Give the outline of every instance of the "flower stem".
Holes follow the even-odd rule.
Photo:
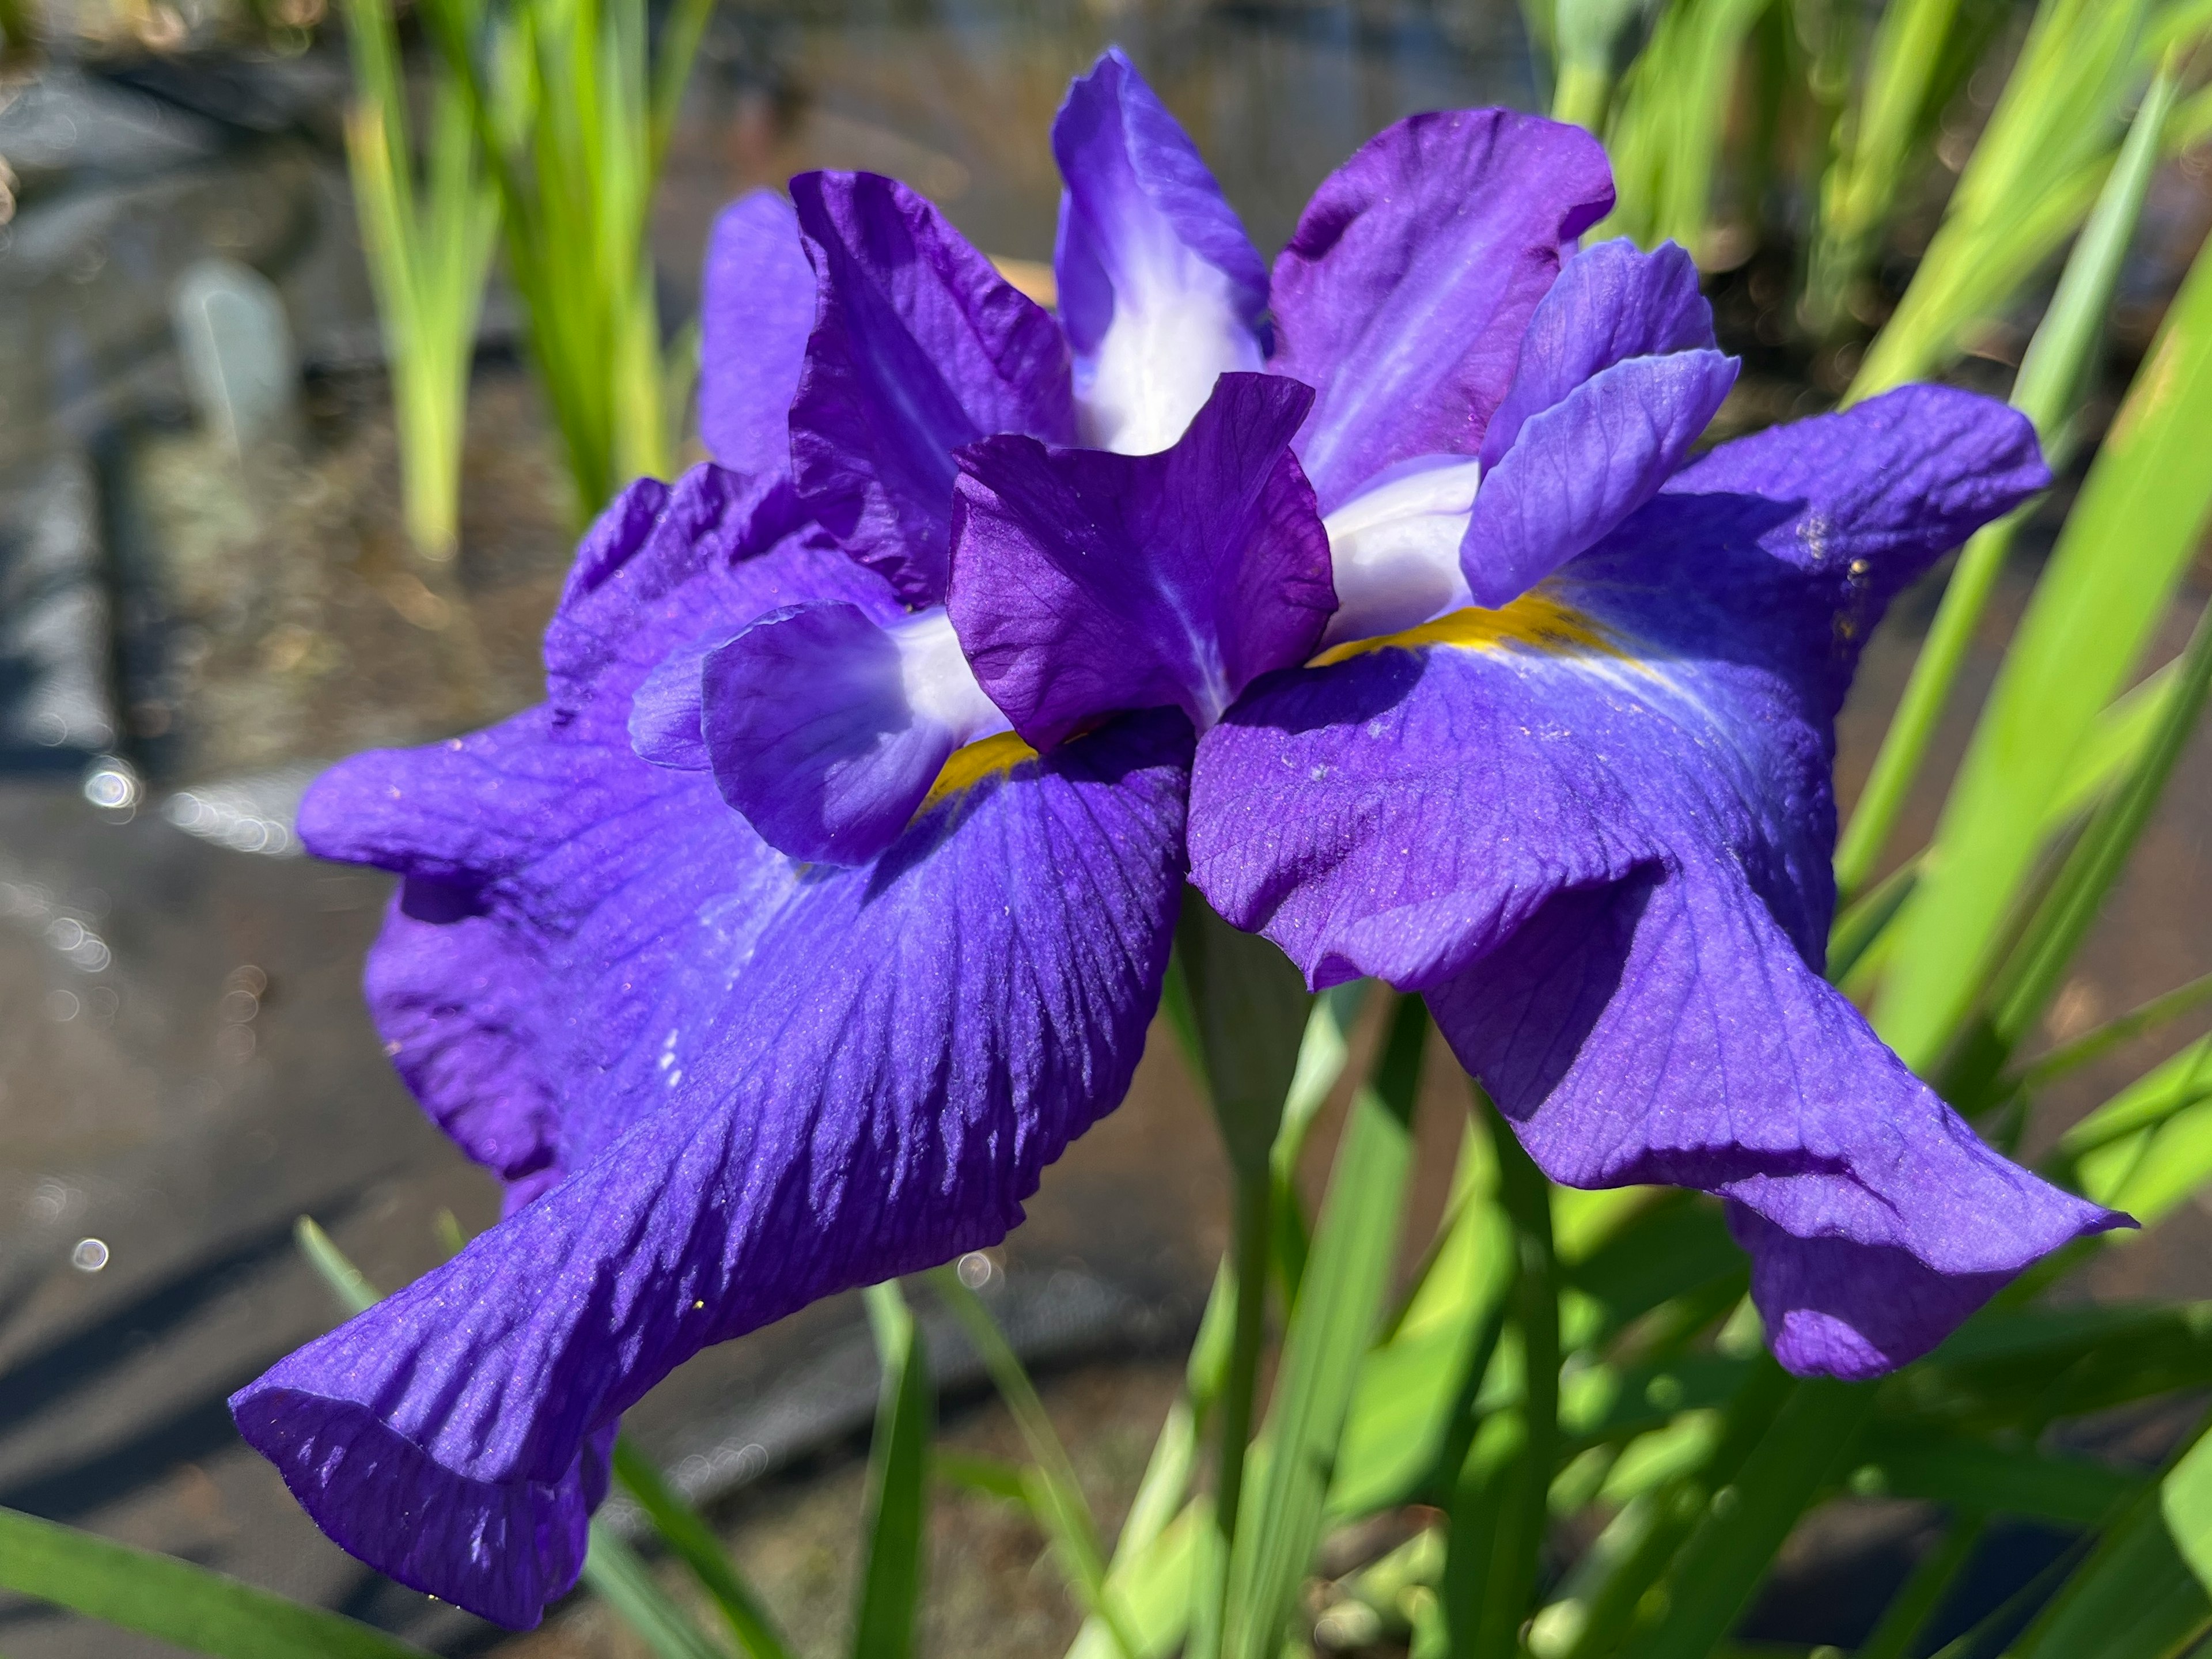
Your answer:
[[[1219,1407],[1219,1443],[1215,1518],[1224,1553],[1236,1531],[1246,1453],[1251,1433],[1260,1358],[1264,1339],[1266,1293],[1270,1261],[1273,1183],[1269,1170],[1264,1167],[1237,1171],[1235,1205],[1236,1235],[1232,1259],[1235,1321],[1230,1365]]]

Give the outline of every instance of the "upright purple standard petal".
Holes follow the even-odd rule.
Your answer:
[[[786,474],[791,463],[788,416],[815,318],[816,282],[799,237],[796,216],[789,202],[775,191],[758,189],[725,207],[713,227],[707,253],[700,315],[699,425],[705,447],[721,465],[752,476]]]
[[[945,592],[955,450],[991,433],[1012,432],[1065,443],[1075,439],[1066,344],[1050,316],[1008,285],[928,202],[900,183],[872,174],[816,173],[792,180],[799,223],[820,284],[817,317],[790,419],[794,477],[808,507],[854,556],[883,574],[910,604],[938,603]]]
[[[837,1290],[919,1269],[1003,1237],[1048,1161],[1125,1092],[1160,990],[1181,888],[1182,805],[1191,734],[1180,714],[1131,716],[934,806],[890,860],[846,872],[781,865],[767,883],[701,906],[672,932],[681,964],[622,1065],[582,1084],[617,1093],[568,1177],[439,1269],[282,1363],[232,1401],[239,1425],[326,1532],[389,1576],[504,1623],[526,1626],[576,1577],[590,1510],[605,1492],[605,1448],[621,1413],[683,1358]],[[663,858],[687,854],[683,831],[656,848]],[[696,775],[660,773],[696,792]]]
[[[1480,456],[1486,470],[1498,464],[1529,417],[1563,401],[1577,387],[1613,365],[1635,357],[1664,356],[1716,346],[1710,307],[1700,292],[1696,266],[1686,251],[1670,241],[1646,255],[1625,239],[1614,239],[1584,249],[1566,261],[1559,277],[1537,307],[1522,341],[1510,388],[1486,432]]]
[[[1415,116],[1384,131],[1320,187],[1273,270],[1273,295],[1279,342],[1270,368],[1313,385],[1322,392],[1298,450],[1325,512],[1334,509],[1387,466],[1422,455],[1478,453],[1492,414],[1506,394],[1530,316],[1558,275],[1564,249],[1612,206],[1610,174],[1598,143],[1580,129],[1498,109]]]
[[[1923,1352],[2011,1273],[2057,1244],[2119,1219],[2050,1188],[1984,1147],[1818,975],[1832,908],[1832,720],[1861,642],[1892,594],[1945,550],[2045,483],[2032,429],[2015,412],[1966,393],[1918,387],[1717,449],[1545,586],[1501,611],[1468,609],[1390,638],[1335,647],[1327,665],[1261,680],[1201,742],[1192,798],[1193,879],[1227,919],[1275,938],[1317,984],[1370,972],[1428,994],[1442,1030],[1555,1179],[1577,1185],[1668,1181],[1729,1198],[1778,1356],[1799,1371],[1869,1376]]]
[[[1157,456],[1123,457],[997,437],[963,453],[950,613],[979,682],[1024,738],[1043,748],[1115,710],[1175,704],[1203,729],[1257,674],[1304,659],[1334,609],[1326,535],[1289,443],[1312,401],[1308,388],[1273,376],[1224,375],[1175,447]]]
[[[1657,493],[1705,429],[1735,380],[1738,362],[1716,350],[1699,349],[1664,356],[1640,356],[1610,366],[1526,421],[1511,447],[1480,482],[1460,552],[1462,569],[1475,605],[1500,608],[1608,533]]]
[[[1062,324],[1075,354],[1075,387],[1086,443],[1122,453],[1151,453],[1172,443],[1207,398],[1218,374],[1261,367],[1261,320],[1267,301],[1267,270],[1193,143],[1118,48],[1109,48],[1089,75],[1074,81],[1053,126],[1053,147],[1065,182],[1054,259]]]

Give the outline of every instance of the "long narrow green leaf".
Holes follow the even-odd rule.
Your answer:
[[[851,1651],[854,1659],[904,1659],[912,1650],[921,1584],[930,1442],[934,1430],[934,1394],[921,1335],[898,1285],[893,1282],[871,1287],[863,1294],[881,1364],[883,1378],[870,1465],[866,1553]]]
[[[2133,239],[2176,87],[2171,76],[2160,76],[2145,98],[2116,165],[2072,253],[2015,380],[2011,401],[2032,420],[2047,445],[2070,417],[2106,317],[2126,248]],[[1977,533],[1961,555],[1863,790],[1838,843],[1835,861],[1838,887],[1846,895],[1855,894],[1869,880],[1917,775],[2024,514],[2017,514]]]
[[[1871,1410],[1874,1391],[1869,1388],[1817,1380],[1796,1383],[1770,1429],[1733,1481],[1715,1492],[1698,1533],[1685,1547],[1668,1577],[1669,1600],[1665,1617],[1650,1637],[1631,1650],[1640,1659],[1705,1659],[1734,1626],[1800,1515],[1837,1471]]]
[[[1023,1437],[1032,1462],[1030,1483],[1031,1506],[1054,1545],[1066,1577],[1088,1613],[1100,1618],[1125,1656],[1134,1650],[1110,1593],[1096,1522],[1069,1457],[1025,1370],[980,1297],[951,1267],[939,1267],[929,1275],[931,1285],[959,1322],[978,1352]]]
[[[1559,1363],[1559,1296],[1548,1183],[1510,1129],[1499,1122],[1492,1138],[1497,1150],[1498,1204],[1510,1224],[1515,1270],[1511,1301],[1513,1327],[1519,1339],[1522,1382],[1520,1401],[1485,1424],[1469,1458],[1475,1468],[1455,1492],[1443,1590],[1445,1619],[1455,1653],[1474,1659],[1512,1659],[1533,1589],[1547,1517],[1547,1498],[1557,1459]]]
[[[591,1524],[584,1580],[659,1659],[728,1659],[726,1650],[707,1637],[684,1611],[669,1598],[636,1551],[620,1534],[597,1518]]]
[[[2019,1085],[2033,1091],[2092,1062],[2121,1045],[2212,1001],[2212,974],[2206,974],[2162,994],[2038,1058],[2021,1071]]]
[[[617,1482],[642,1507],[662,1539],[684,1560],[701,1585],[720,1608],[743,1651],[753,1659],[787,1659],[787,1650],[763,1606],[739,1577],[705,1521],[667,1483],[657,1465],[627,1439],[617,1438],[612,1468]]]
[[[1266,1435],[1267,1465],[1237,1524],[1228,1571],[1229,1588],[1221,1650],[1227,1659],[1275,1659],[1296,1591],[1317,1543],[1332,1465],[1361,1361],[1377,1325],[1397,1240],[1397,1221],[1411,1158],[1410,1127],[1426,1030],[1426,1012],[1417,998],[1405,997],[1396,1007],[1374,1084],[1354,1097],[1297,1305],[1291,1316]]]
[[[426,1659],[422,1650],[349,1618],[294,1602],[198,1565],[6,1509],[0,1509],[0,1587],[75,1610],[99,1620],[222,1659]]]
[[[2208,1595],[2208,1573],[2212,1571],[2212,1442],[2201,1437],[2111,1531],[2011,1651],[2019,1659],[2179,1659],[2212,1627],[2212,1595]]]
[[[1970,1510],[1956,1509],[1947,1521],[1941,1542],[1917,1564],[1854,1659],[1903,1659],[1921,1647],[1919,1637],[1984,1536],[1985,1518]]]
[[[2040,852],[2037,831],[2070,763],[2163,615],[2212,506],[2212,468],[2202,465],[2203,432],[2212,428],[2212,255],[2200,254],[2090,473],[1991,695],[1905,917],[1875,1021],[1907,1063],[1926,1068],[1948,1042],[1994,963],[2004,920]]]

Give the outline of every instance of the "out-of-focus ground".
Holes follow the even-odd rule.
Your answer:
[[[216,53],[72,64],[0,92],[0,143],[17,200],[0,258],[0,1503],[71,1521],[365,1616],[450,1652],[484,1650],[500,1633],[380,1579],[324,1541],[231,1429],[222,1396],[334,1316],[289,1240],[295,1216],[316,1215],[377,1283],[396,1285],[435,1262],[441,1211],[472,1231],[494,1219],[491,1189],[422,1119],[390,1073],[358,1001],[359,966],[388,890],[382,878],[283,857],[287,805],[310,767],[363,746],[430,739],[519,707],[538,691],[536,642],[574,544],[566,486],[506,299],[493,295],[471,401],[460,560],[431,568],[404,548],[379,348],[335,142],[343,63],[321,50],[241,62]],[[1018,260],[1048,258],[1056,187],[1042,136],[1065,80],[1110,38],[1127,44],[1200,140],[1263,248],[1279,246],[1312,185],[1372,131],[1411,109],[1534,98],[1513,6],[1342,5],[725,10],[710,38],[672,158],[655,233],[672,317],[687,310],[708,218],[732,194],[811,166],[872,167],[916,182],[985,249]],[[998,1254],[994,1293],[1109,1526],[1132,1495],[1225,1235],[1225,1187],[1210,1126],[1162,1031],[1126,1104],[1049,1171],[1026,1224]],[[804,1652],[834,1652],[849,1619],[872,1364],[856,1307],[842,1298],[699,1358],[632,1414],[640,1442],[715,1499],[714,1517]],[[2198,746],[2052,1018],[2063,1038],[2212,966],[2205,826],[2212,821],[2212,768]],[[192,422],[167,319],[176,276],[209,252],[240,259],[275,281],[306,378],[283,435],[236,459]],[[1076,1620],[1034,1530],[990,1499],[947,1492],[933,1514],[926,1651],[979,1656],[1057,1653]],[[1723,319],[1754,366],[1727,420],[1744,428],[1819,405],[1820,369],[1758,356],[1779,289],[1753,269],[1721,280]],[[2212,1218],[2194,1206],[2097,1267],[2099,1294],[2212,1295]],[[1815,1639],[1847,1640],[1863,1576],[1825,1605],[1811,1586],[1865,1540],[1907,1560],[1914,1515],[1865,1508],[1789,1559]],[[1841,790],[1853,793],[1933,605],[1920,591],[1875,639],[1842,725]],[[2118,337],[2141,349],[2161,290],[2212,213],[2197,176],[2160,180],[2158,257],[2135,273]],[[28,1604],[0,1602],[0,1649],[20,1659],[172,1652]],[[1440,1055],[1426,1079],[1409,1255],[1441,1202],[1465,1087]],[[1018,1443],[964,1354],[945,1342],[947,1444],[1012,1457]],[[1941,783],[2028,587],[2033,535],[1984,630],[1929,778]],[[641,1651],[594,1606],[574,1602],[501,1652],[599,1659]],[[2036,1130],[2045,1138],[2179,1041],[2167,1035],[2114,1054],[2054,1097]],[[105,755],[120,757],[128,805],[95,807]],[[1939,793],[1923,787],[1899,845],[1925,836]],[[2002,386],[2005,337],[1969,373]],[[1320,1182],[1334,1115],[1310,1160]]]

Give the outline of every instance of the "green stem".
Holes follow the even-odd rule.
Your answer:
[[[1259,1365],[1265,1334],[1265,1310],[1272,1228],[1273,1179],[1266,1165],[1237,1174],[1233,1267],[1235,1324],[1230,1364],[1220,1401],[1215,1525],[1225,1548],[1235,1534],[1255,1408]]]
[[[1560,64],[1552,107],[1553,119],[1581,126],[1594,134],[1601,134],[1610,101],[1613,80],[1608,64],[1570,58]]]
[[[1511,1229],[1517,1267],[1514,1320],[1522,1339],[1524,1380],[1517,1449],[1501,1485],[1485,1595],[1468,1651],[1477,1659],[1511,1659],[1536,1577],[1547,1516],[1547,1499],[1558,1445],[1558,1388],[1559,1371],[1559,1293],[1552,1232],[1549,1183],[1502,1120],[1495,1130],[1499,1202]]]

